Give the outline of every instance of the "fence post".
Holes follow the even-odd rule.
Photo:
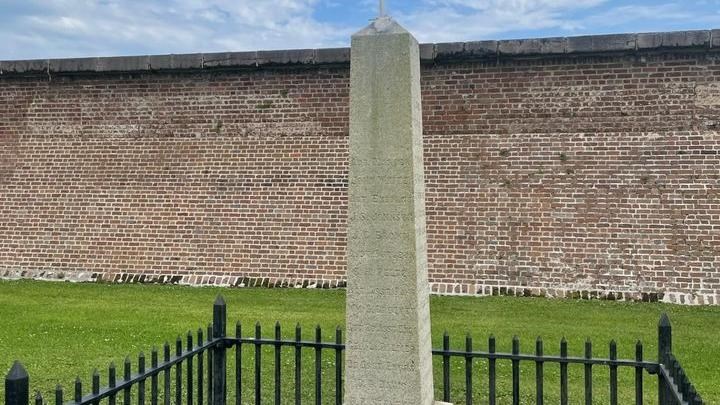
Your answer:
[[[212,384],[213,394],[212,401],[213,405],[226,405],[226,348],[223,341],[213,348],[212,364],[213,372],[213,379]],[[222,296],[218,296],[214,303],[213,312],[213,338],[218,339],[226,338],[226,305]]]
[[[5,379],[5,405],[29,405],[29,378],[28,374],[23,366],[19,361],[15,361],[8,373]]]
[[[669,355],[672,351],[672,334],[670,321],[666,313],[662,313],[658,326],[658,363],[664,365],[669,370],[670,365],[668,363]],[[658,372],[658,405],[672,405],[672,396],[669,383],[663,376],[662,373]]]

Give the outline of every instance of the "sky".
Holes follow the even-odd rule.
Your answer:
[[[0,60],[209,52],[334,47],[348,46],[350,35],[364,26],[377,14],[378,0],[0,0]],[[720,28],[720,0],[385,0],[387,12],[415,35],[420,42],[443,42],[617,33],[644,32]]]

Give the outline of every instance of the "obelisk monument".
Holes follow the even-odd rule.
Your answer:
[[[419,54],[418,43],[412,35],[392,19],[384,15],[381,4],[381,15],[364,29],[352,36],[351,58],[348,259],[346,382],[345,405],[430,405],[434,404],[427,267]]]

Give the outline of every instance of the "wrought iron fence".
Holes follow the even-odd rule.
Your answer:
[[[157,348],[151,351],[149,368],[142,352],[137,358],[137,373],[132,373],[130,358],[125,359],[122,378],[118,379],[116,365],[109,365],[107,386],[101,388],[98,370],[93,372],[90,390],[86,392],[80,379],[75,380],[72,398],[67,401],[63,387],[56,387],[54,405],[97,405],[106,400],[108,405],[117,405],[119,395],[123,405],[130,405],[133,400],[139,405],[146,405],[147,381],[149,380],[149,405],[191,404],[204,405],[227,405],[227,352],[235,349],[234,380],[234,401],[236,405],[243,405],[243,346],[250,346],[254,351],[251,403],[260,405],[265,398],[262,391],[263,348],[271,348],[273,355],[273,387],[272,404],[279,405],[283,400],[281,389],[281,357],[283,348],[290,348],[294,352],[293,401],[298,405],[303,401],[302,353],[304,348],[314,351],[314,405],[323,404],[323,351],[330,351],[334,362],[334,398],[327,398],[337,405],[343,404],[343,342],[341,329],[335,329],[335,342],[323,342],[320,326],[315,329],[315,340],[303,341],[300,326],[295,327],[295,339],[283,339],[280,326],[276,323],[273,338],[263,338],[260,325],[256,323],[253,337],[242,337],[241,324],[236,324],[235,337],[226,336],[226,305],[220,296],[213,307],[213,323],[208,326],[205,337],[202,329],[197,331],[197,343],[193,344],[193,335],[189,333],[184,343],[179,337],[176,342],[174,356],[168,343],[163,346],[161,362]],[[475,351],[471,336],[466,337],[464,350],[451,349],[449,334],[443,335],[443,348],[433,350],[433,355],[442,362],[442,397],[445,403],[457,398],[451,398],[451,359],[464,360],[464,404],[474,404],[473,386],[477,379],[473,374],[475,360],[483,359],[487,361],[488,404],[497,404],[498,361],[509,361],[512,369],[511,400],[513,405],[520,404],[520,362],[535,364],[535,404],[542,405],[545,400],[545,372],[549,363],[558,364],[560,375],[560,404],[569,404],[568,383],[568,365],[575,364],[584,365],[584,404],[593,404],[593,370],[599,367],[609,367],[609,403],[618,405],[618,367],[634,369],[635,405],[643,405],[643,374],[656,375],[658,380],[658,405],[697,405],[703,402],[672,352],[672,335],[669,317],[662,315],[658,328],[658,361],[643,360],[643,343],[637,342],[635,359],[618,359],[616,342],[609,343],[609,358],[594,358],[591,340],[586,341],[584,357],[568,357],[568,346],[564,338],[560,343],[560,356],[544,355],[544,342],[539,338],[535,341],[535,354],[521,354],[519,339],[513,338],[511,353],[496,352],[496,338],[488,338],[488,351]],[[29,376],[21,364],[16,361],[5,379],[5,405],[29,405]],[[38,391],[34,398],[35,405],[49,404]]]

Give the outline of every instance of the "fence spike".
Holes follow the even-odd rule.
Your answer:
[[[100,384],[100,376],[99,372],[97,368],[96,367],[93,371],[92,376],[92,394],[95,395],[99,394]]]
[[[672,367],[670,356],[672,352],[672,329],[669,318],[666,313],[663,313],[658,323],[658,354],[657,361],[666,367],[670,374],[674,374],[673,365]],[[672,395],[672,391],[669,382],[665,380],[661,373],[658,373],[658,402],[661,404],[670,403]]]
[[[131,378],[131,365],[130,356],[126,356],[124,363],[124,380],[128,382]],[[129,386],[123,390],[123,405],[130,405],[131,393],[131,389]]]
[[[61,385],[57,385],[55,391],[55,404],[58,405],[63,405],[64,401],[63,396],[63,389]]]
[[[281,347],[280,343],[281,337],[281,326],[279,321],[276,321],[274,330],[275,334],[274,361],[274,369],[275,387],[274,394],[275,404],[279,405],[281,400]]]
[[[111,362],[108,368],[108,386],[113,389],[116,385],[116,367],[115,363],[111,361]],[[108,399],[108,405],[116,405],[116,393],[111,393]]]
[[[164,405],[170,405],[172,393],[171,392],[171,372],[170,368],[164,369],[163,378],[163,393]],[[170,358],[170,346],[168,341],[165,341],[163,347],[163,359],[164,363],[169,362]]]
[[[114,388],[116,383],[116,366],[115,364],[112,360],[108,368],[108,380],[109,386],[110,388]]]
[[[539,335],[536,339],[535,355],[541,358],[536,361],[536,405],[542,405],[544,401],[544,373],[543,364],[544,362],[542,358],[544,354],[543,340]]]
[[[301,325],[297,322],[295,330],[295,339],[296,343],[295,348],[295,390],[295,405],[301,405],[301,386],[302,386],[301,382],[302,376],[301,377],[302,352],[302,348],[301,344],[302,336]]]
[[[335,390],[336,396],[335,405],[342,405],[343,401],[343,380],[342,376],[343,372],[343,365],[342,350],[339,346],[342,342],[342,330],[339,324],[338,326],[337,324],[335,332],[335,341],[336,345],[335,352]]]
[[[182,391],[182,362],[178,362],[175,366],[175,400],[176,404],[181,404],[183,395]],[[180,336],[177,336],[175,343],[175,353],[176,357],[180,357],[182,354],[182,340]]]
[[[29,402],[30,391],[29,393],[29,376],[23,365],[18,361],[14,361],[14,362],[5,378],[5,401],[6,405],[27,405]]]
[[[662,313],[659,322],[659,326],[671,326],[670,320],[668,315],[666,314],[668,313]]]
[[[586,363],[585,366],[585,405],[592,405],[593,390],[592,385],[592,364]],[[587,338],[585,345],[585,359],[592,359],[592,342],[590,338]]]
[[[496,401],[496,360],[494,357],[490,357],[488,361],[488,405],[495,405]],[[496,350],[496,340],[495,336],[491,334],[488,338],[488,351],[490,354],[494,354]]]
[[[568,362],[560,362],[560,401],[561,405],[568,405]],[[568,346],[567,339],[563,336],[560,342],[560,356],[563,358],[567,358],[568,354]]]
[[[658,325],[658,362],[665,362],[665,355],[672,352],[672,329],[671,324],[669,318],[666,313],[663,313],[660,318]]]
[[[145,405],[145,379],[138,381],[138,387],[137,391],[138,395],[138,405]],[[138,373],[142,375],[145,371],[146,363],[146,359],[143,351],[141,351],[138,356]]]
[[[79,376],[77,376],[75,381],[74,388],[74,399],[76,403],[80,403],[82,400],[82,382]]]
[[[189,405],[193,404],[193,355],[189,355],[186,360],[187,366],[186,384],[187,384],[186,392],[187,396],[187,404]],[[186,337],[186,348],[187,352],[191,352],[194,346],[193,343],[193,336],[191,331],[188,331]]]
[[[643,405],[643,368],[639,366],[635,368],[635,405]],[[642,341],[638,340],[635,347],[635,361],[639,362],[643,361],[643,346]]]
[[[465,401],[467,405],[472,405],[473,401],[473,393],[472,386],[473,378],[472,374],[473,364],[473,358],[471,354],[473,350],[473,340],[470,332],[467,332],[465,342],[465,349],[466,353],[465,362],[465,373],[466,399]]]
[[[158,373],[153,373],[151,377],[151,389],[150,391],[151,405],[157,405],[158,401]],[[158,366],[158,348],[154,345],[151,350],[151,367],[154,371]]]
[[[610,405],[617,405],[618,401],[617,394],[617,387],[618,383],[617,370],[617,365],[612,363],[609,365],[610,371]],[[609,342],[609,358],[611,362],[617,360],[617,345],[614,339]]]
[[[238,319],[235,326],[235,335],[238,340],[236,347],[235,368],[235,375],[236,373],[235,382],[235,405],[242,405],[242,343],[240,340],[242,336],[242,326],[240,321]],[[201,363],[201,358],[199,358],[199,363]]]
[[[197,356],[198,361],[197,362],[197,405],[204,405],[204,375],[205,377],[203,366],[204,358],[203,351],[200,351]],[[197,341],[198,347],[202,346],[204,341],[202,328],[198,328],[197,333]]]
[[[261,359],[262,353],[262,348],[259,342],[258,342],[261,338],[261,325],[258,320],[255,325],[255,340],[254,344],[255,354],[255,372],[254,376],[255,380],[255,404],[260,405],[262,396],[261,389],[261,371],[262,363]]]
[[[519,360],[515,358],[511,360],[512,368],[512,401],[513,405],[519,405],[520,401],[520,375]],[[520,344],[519,337],[515,335],[512,340],[512,353],[515,357],[519,354],[520,350]]]
[[[443,402],[450,402],[450,357],[448,353],[450,350],[450,338],[447,330],[445,330],[443,336],[443,367],[442,371],[443,377]]]
[[[221,340],[220,344],[215,346],[212,350],[212,361],[213,376],[214,380],[212,384],[212,401],[213,405],[225,405],[227,398],[227,380],[226,376],[227,370],[227,359],[225,346]],[[213,305],[213,335],[215,339],[224,339],[227,335],[227,307],[223,298],[220,294]],[[178,396],[178,404],[182,401]]]
[[[315,348],[315,405],[322,405],[322,348],[318,345]],[[322,343],[322,331],[320,325],[318,324],[315,331],[315,340],[317,344]]]
[[[543,355],[543,340],[541,336],[538,336],[536,339],[536,355],[541,356]]]

